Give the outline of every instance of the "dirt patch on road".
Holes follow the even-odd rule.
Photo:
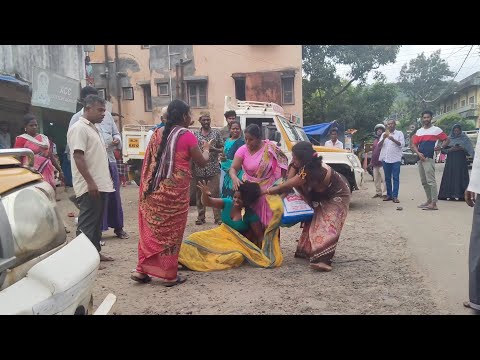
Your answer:
[[[306,260],[294,258],[295,249],[301,230],[298,226],[281,230],[281,246],[285,258],[281,267],[274,269],[257,269],[246,264],[234,270],[204,273],[189,271],[181,271],[188,279],[186,283],[168,289],[153,281],[148,284],[133,283],[129,277],[136,264],[138,235],[137,220],[138,198],[138,187],[130,186],[121,189],[125,216],[125,228],[131,235],[127,241],[114,237],[113,230],[104,233],[105,246],[102,251],[106,254],[114,257],[116,261],[105,264],[107,268],[99,272],[94,291],[95,307],[111,292],[118,297],[114,310],[115,314],[433,314],[439,312],[421,274],[417,271],[407,250],[405,238],[392,235],[399,233],[383,218],[381,200],[371,199],[372,192],[361,190],[354,193],[350,211],[334,258],[333,271],[329,273],[320,273],[310,269]],[[75,227],[73,218],[69,218],[65,215],[71,211],[78,213],[75,207],[68,201],[65,193],[61,193],[59,207],[73,238]],[[212,211],[207,211],[207,225],[195,226],[196,208],[190,209],[186,234],[214,227]]]

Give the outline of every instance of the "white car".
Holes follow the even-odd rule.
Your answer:
[[[67,242],[64,224],[58,212],[53,187],[43,180],[40,174],[30,167],[33,162],[33,152],[27,149],[0,150],[0,314],[91,314],[93,305],[92,292],[100,260],[97,250],[86,236],[82,234],[71,241]],[[30,166],[25,166],[14,157],[29,157]]]

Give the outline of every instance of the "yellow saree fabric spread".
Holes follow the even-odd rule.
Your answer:
[[[223,224],[216,228],[191,234],[187,239],[183,241],[179,255],[179,263],[195,271],[210,271],[230,269],[241,265],[245,260],[252,265],[257,267],[268,268],[278,267],[282,264],[283,258],[279,242],[279,232],[282,214],[283,214],[283,205],[281,199],[278,195],[267,195],[267,201],[272,211],[273,216],[265,232],[262,244],[262,249],[260,249],[237,231]]]

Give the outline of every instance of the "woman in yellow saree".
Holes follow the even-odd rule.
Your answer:
[[[206,185],[199,182],[198,187],[202,192],[202,201],[205,205],[221,209],[222,223],[219,227],[209,230],[194,233],[184,240],[179,255],[179,263],[194,271],[209,271],[230,269],[239,266],[246,260],[250,265],[265,268],[271,268],[280,266],[283,259],[279,243],[279,230],[283,209],[281,198],[277,196],[267,196],[267,201],[272,211],[272,219],[264,232],[259,218],[250,208],[259,199],[261,191],[259,184],[244,182],[234,194],[233,200],[228,198],[218,199],[209,197],[210,193]]]

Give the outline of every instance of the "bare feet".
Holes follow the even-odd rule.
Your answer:
[[[332,270],[332,266],[329,265],[321,262],[317,263],[310,263],[310,267],[313,269],[318,270],[316,271],[328,272]]]
[[[107,266],[103,265],[100,264],[98,268],[98,270],[103,270],[107,268],[105,267]]]
[[[114,258],[100,254],[100,261],[105,261],[103,262],[110,261],[114,261]]]

